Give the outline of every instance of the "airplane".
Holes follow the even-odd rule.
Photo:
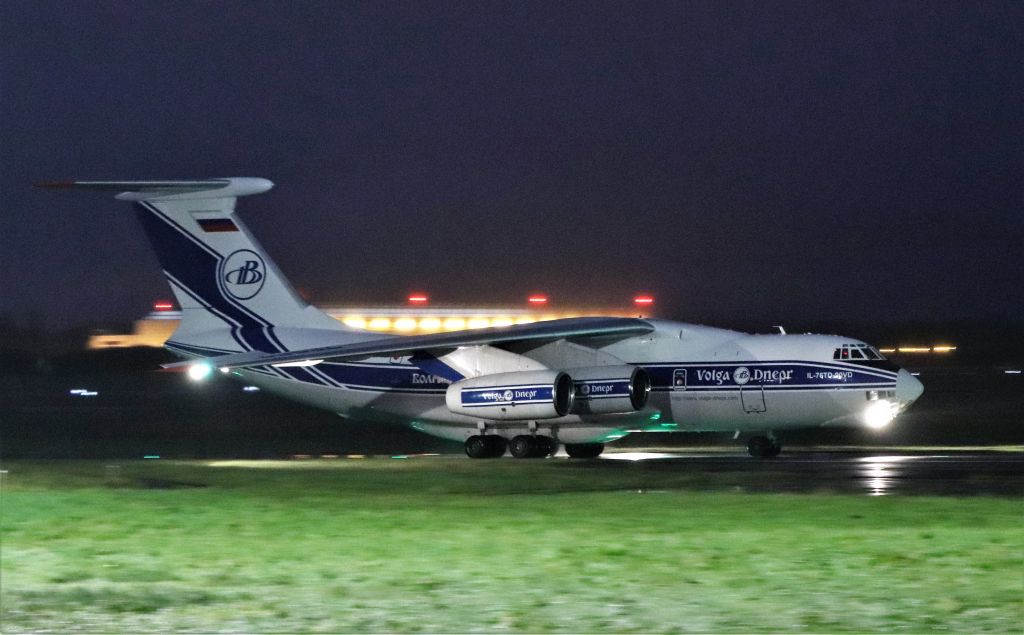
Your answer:
[[[782,451],[774,431],[823,426],[885,427],[923,393],[922,383],[865,342],[844,336],[808,334],[754,334],[659,319],[608,317],[573,318],[434,334],[384,336],[347,327],[301,299],[235,212],[237,198],[267,192],[274,184],[267,179],[245,177],[182,181],[78,181],[47,183],[41,186],[120,192],[114,198],[132,202],[182,311],[180,325],[164,346],[184,360],[164,365],[198,380],[218,371],[286,398],[362,421],[403,424],[428,434],[461,442],[470,458],[540,458],[556,453],[560,444],[570,458],[597,458],[608,444],[636,431],[726,431],[749,435],[747,450],[752,457],[771,458]]]

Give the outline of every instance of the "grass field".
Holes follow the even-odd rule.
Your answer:
[[[1024,621],[1024,507],[1020,498],[859,497],[848,495],[753,495],[731,492],[720,476],[655,473],[624,462],[495,461],[419,458],[254,463],[84,462],[7,462],[3,468],[0,630],[77,632],[514,631],[760,632],[764,631],[1019,632]]]

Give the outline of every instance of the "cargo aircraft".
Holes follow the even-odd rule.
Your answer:
[[[266,192],[274,184],[260,178],[229,178],[188,181],[75,181],[42,185],[118,192],[116,199],[132,202],[181,309],[181,324],[164,346],[187,361],[167,364],[198,379],[217,370],[290,399],[360,420],[403,423],[428,434],[461,442],[471,458],[549,456],[562,445],[571,458],[596,458],[608,443],[636,431],[728,431],[748,437],[748,452],[755,457],[774,457],[782,449],[772,432],[786,429],[843,425],[883,427],[922,395],[922,383],[867,344],[845,336],[802,334],[753,334],[657,319],[588,317],[424,335],[388,336],[349,328],[301,300],[234,211],[238,197]]]

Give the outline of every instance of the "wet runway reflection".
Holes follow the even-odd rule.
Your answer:
[[[775,459],[753,459],[741,453],[678,451],[635,451],[609,452],[601,458],[605,461],[620,461],[639,466],[646,470],[701,473],[713,476],[712,488],[721,484],[737,490],[755,492],[827,492],[860,493],[872,496],[923,494],[932,495],[995,495],[1024,496],[1024,451],[947,451],[930,448],[926,450],[874,453],[865,451],[801,449],[787,451]]]

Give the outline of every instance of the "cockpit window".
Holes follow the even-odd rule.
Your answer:
[[[838,360],[847,360],[851,359],[862,360],[883,360],[887,359],[875,348],[864,344],[843,344],[841,347],[834,349],[833,359]]]

